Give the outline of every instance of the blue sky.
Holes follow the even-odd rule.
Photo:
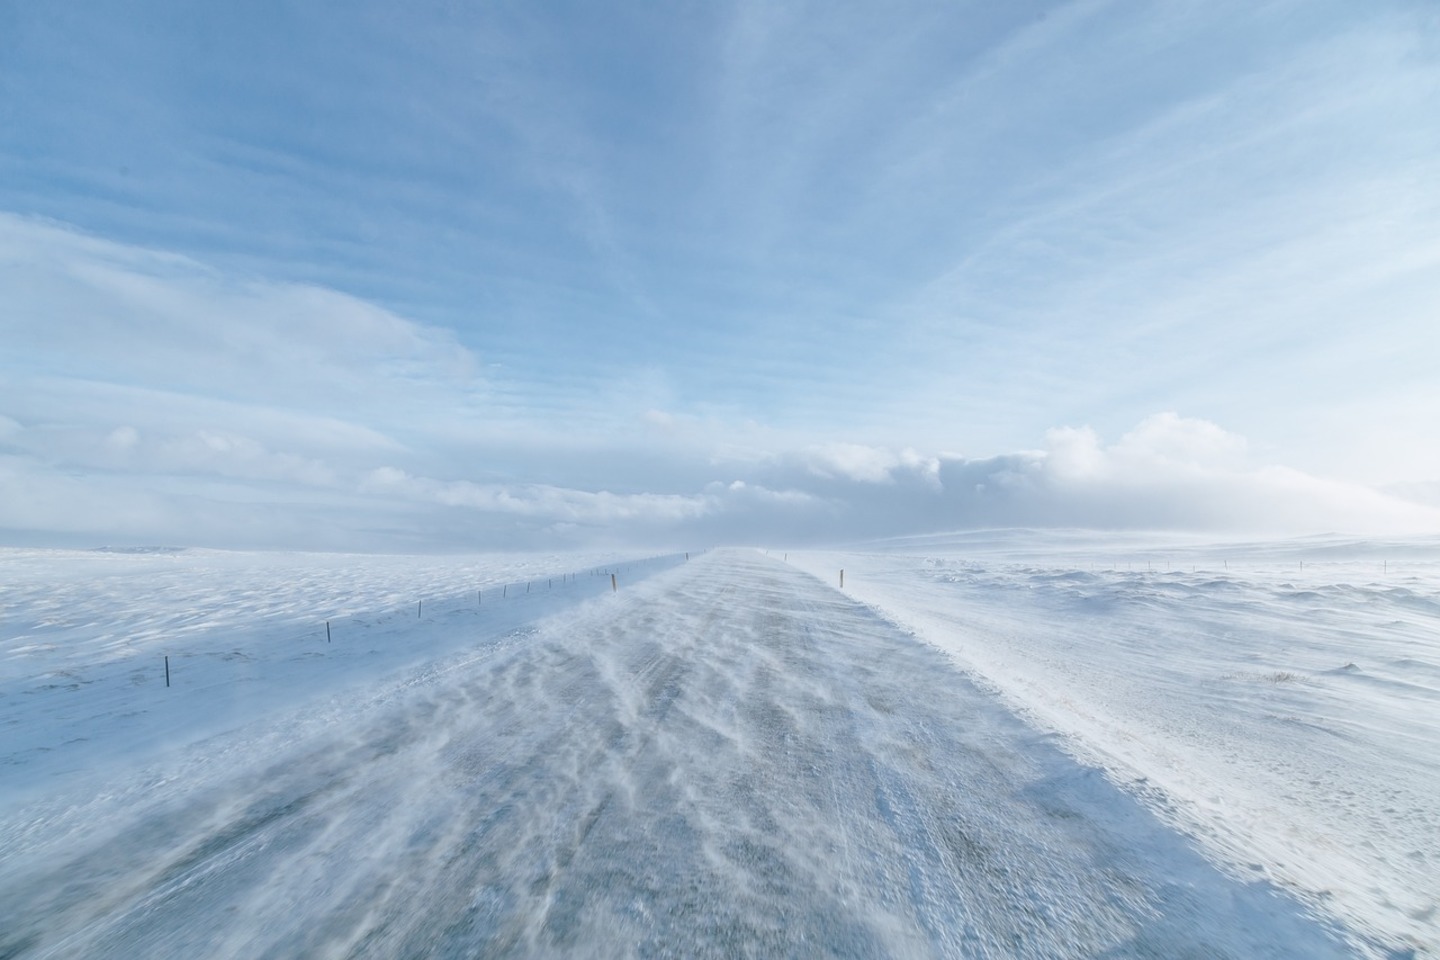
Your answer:
[[[144,0],[0,3],[0,530],[18,542],[150,541],[391,549],[693,538],[819,540],[992,524],[1361,531],[1436,528],[1440,488],[1440,8],[1429,2],[421,4],[256,2],[229,8]]]

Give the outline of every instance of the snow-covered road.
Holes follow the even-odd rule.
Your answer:
[[[1036,727],[1057,733],[1066,751],[1142,791],[1168,821],[1201,838],[1217,858],[1292,890],[1385,945],[1380,955],[1440,957],[1440,545],[1430,539],[1384,542],[1318,537],[1286,542],[1214,544],[998,532],[919,538],[877,552],[789,554],[789,561],[828,581],[846,569],[846,593],[943,650]]]
[[[1233,879],[1096,770],[1080,765],[966,679],[947,657],[802,572],[750,551],[720,551],[541,621],[481,653],[451,654],[336,713],[290,716],[234,731],[80,801],[38,800],[8,820],[0,879],[0,957],[118,956],[173,957],[629,956],[1350,957],[1352,948],[1275,887]]]

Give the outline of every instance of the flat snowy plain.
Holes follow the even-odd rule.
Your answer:
[[[408,558],[194,551],[145,553],[0,550],[0,957],[701,956],[1251,957],[1435,956],[1440,948],[1440,543],[1361,543],[1335,539],[1228,545],[1055,535],[995,534],[897,541],[852,552],[725,551],[645,560],[612,556]]]

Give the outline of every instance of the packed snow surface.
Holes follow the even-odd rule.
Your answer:
[[[1399,955],[1440,956],[1440,540],[1378,542],[1322,537],[1279,542],[1215,542],[1016,531],[912,538],[843,553],[786,553],[788,560],[835,584],[845,570],[845,591],[943,650],[1038,726],[1061,734],[1066,751],[1105,768],[1235,868],[1268,878],[1372,933]]]
[[[523,956],[1399,957],[1433,950],[1434,796],[1432,713],[1401,709],[1365,720],[1367,703],[1337,696],[1335,725],[1371,723],[1365,766],[1341,771],[1309,723],[1330,707],[1288,702],[1271,722],[1259,700],[1326,687],[1267,675],[1326,676],[1322,663],[1257,661],[1229,695],[1176,692],[1242,649],[1193,650],[1208,633],[1150,581],[1115,572],[1108,583],[1137,589],[1150,627],[1120,616],[1129,600],[1089,611],[1119,639],[1091,640],[1047,618],[1086,591],[1055,566],[890,551],[859,556],[726,551],[638,562],[619,558],[435,559],[2,553],[6,605],[0,643],[0,956],[292,957]],[[1337,837],[1305,862],[1279,856],[1312,842],[1304,818],[1267,823],[1253,796],[1303,814],[1337,781],[1363,788],[1331,825],[1390,811],[1393,835],[1366,862]],[[1155,685],[1150,714],[1127,704],[1123,680],[1099,681],[1104,651],[1073,652],[1086,643],[1111,649],[1110,673]],[[1251,632],[1279,629],[1280,609],[1257,622],[1200,580],[1195,589]],[[1402,658],[1423,664],[1427,610],[1413,603]],[[1150,745],[1183,773],[1136,784]],[[1313,881],[1355,861],[1375,869],[1346,878],[1323,900]],[[1285,804],[1252,770],[1298,770]],[[1342,897],[1378,882],[1394,910]],[[1416,867],[1399,878],[1374,866],[1400,849]],[[1280,768],[1258,762],[1266,744],[1295,751]],[[1043,711],[1046,657],[1061,683]],[[1365,676],[1379,675],[1374,659],[1349,656]],[[835,560],[848,564],[845,591],[839,591]],[[1372,778],[1403,759],[1387,786]],[[1430,585],[1403,587],[1435,602]]]

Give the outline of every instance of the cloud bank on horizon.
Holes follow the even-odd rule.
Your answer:
[[[722,4],[691,9],[622,4],[600,11],[420,4],[400,19],[389,5],[362,2],[341,12],[306,3],[187,13],[145,0],[122,12],[100,2],[12,8],[0,36],[0,540],[28,543],[178,543],[330,549],[522,548],[607,543],[830,542],[973,527],[1050,526],[1255,533],[1440,532],[1440,123],[1440,14],[1423,2],[1164,4],[1145,9],[1096,1],[1010,5]]]

